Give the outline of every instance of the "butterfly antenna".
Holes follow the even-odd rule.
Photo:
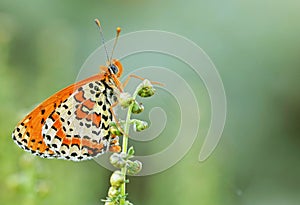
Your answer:
[[[110,63],[111,62],[115,48],[116,47],[120,32],[121,32],[121,28],[119,27],[117,27],[116,30],[116,35],[113,47],[111,54],[109,61],[110,59]]]
[[[108,54],[107,48],[106,48],[104,36],[102,27],[99,20],[97,18],[94,20],[96,24],[99,29],[100,34],[103,46],[104,46],[105,52],[107,57],[107,61],[108,59],[110,63],[110,60]]]

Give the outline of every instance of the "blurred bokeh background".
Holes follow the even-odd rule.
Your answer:
[[[299,130],[300,118],[299,71],[300,35],[299,12],[300,2],[290,0],[208,1],[197,0],[185,1],[173,0],[157,1],[117,0],[89,1],[15,1],[1,0],[0,5],[0,186],[0,204],[101,204],[100,199],[105,198],[109,184],[110,172],[93,161],[77,163],[60,160],[49,160],[32,157],[16,146],[11,139],[11,133],[18,121],[38,103],[60,89],[74,82],[80,67],[88,56],[100,45],[99,35],[92,20],[97,17],[102,20],[106,39],[114,38],[116,25],[122,27],[124,33],[147,29],[165,30],[185,36],[199,45],[210,57],[216,66],[221,76],[225,87],[228,103],[228,114],[223,136],[216,150],[208,160],[202,163],[197,161],[206,127],[204,126],[190,151],[179,163],[162,173],[145,177],[130,177],[130,183],[128,187],[129,199],[135,204],[149,205],[154,204],[257,205],[295,205],[300,203],[300,139]],[[200,109],[203,114],[203,124],[209,122],[209,103],[207,93],[200,91],[196,95],[201,103]],[[198,85],[192,73],[185,73],[180,68],[180,64],[173,64],[175,70],[193,85]],[[166,113],[173,113],[177,103],[165,98],[157,102],[166,107]],[[159,137],[169,143],[172,138],[172,130],[167,130]],[[127,72],[135,68],[127,62],[124,66]],[[171,119],[176,128],[176,111]]]

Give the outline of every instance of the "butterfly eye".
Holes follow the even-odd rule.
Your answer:
[[[119,70],[117,66],[113,64],[110,65],[110,70],[111,70],[113,74],[117,74]]]

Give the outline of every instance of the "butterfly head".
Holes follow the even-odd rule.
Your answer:
[[[117,75],[115,76],[120,77],[122,75],[123,69],[122,65],[119,60],[115,59],[112,59],[111,63],[108,66],[109,72],[112,74]]]

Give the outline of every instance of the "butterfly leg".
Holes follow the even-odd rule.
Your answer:
[[[112,114],[113,117],[119,130],[122,132],[120,133],[124,133],[124,132],[119,122],[119,121],[116,116],[113,110],[113,108],[117,106],[118,104],[118,102],[114,102],[110,107],[109,109]]]
[[[112,139],[111,143],[112,145],[109,149],[109,151],[114,152],[120,152],[121,150],[121,146],[120,148],[118,141],[119,143],[119,139],[118,136],[114,135],[111,135],[111,139]],[[118,102],[114,102],[110,107],[109,109],[112,115],[114,120],[115,120],[117,128],[118,128],[123,135],[124,132],[113,110],[113,108],[117,106],[118,104]]]
[[[126,79],[123,84],[122,87],[125,88],[131,78],[141,79],[140,80],[142,81],[146,79],[144,78],[134,74],[130,74]],[[163,86],[165,85],[159,82],[151,81],[150,80],[151,84],[161,85],[159,86]]]

